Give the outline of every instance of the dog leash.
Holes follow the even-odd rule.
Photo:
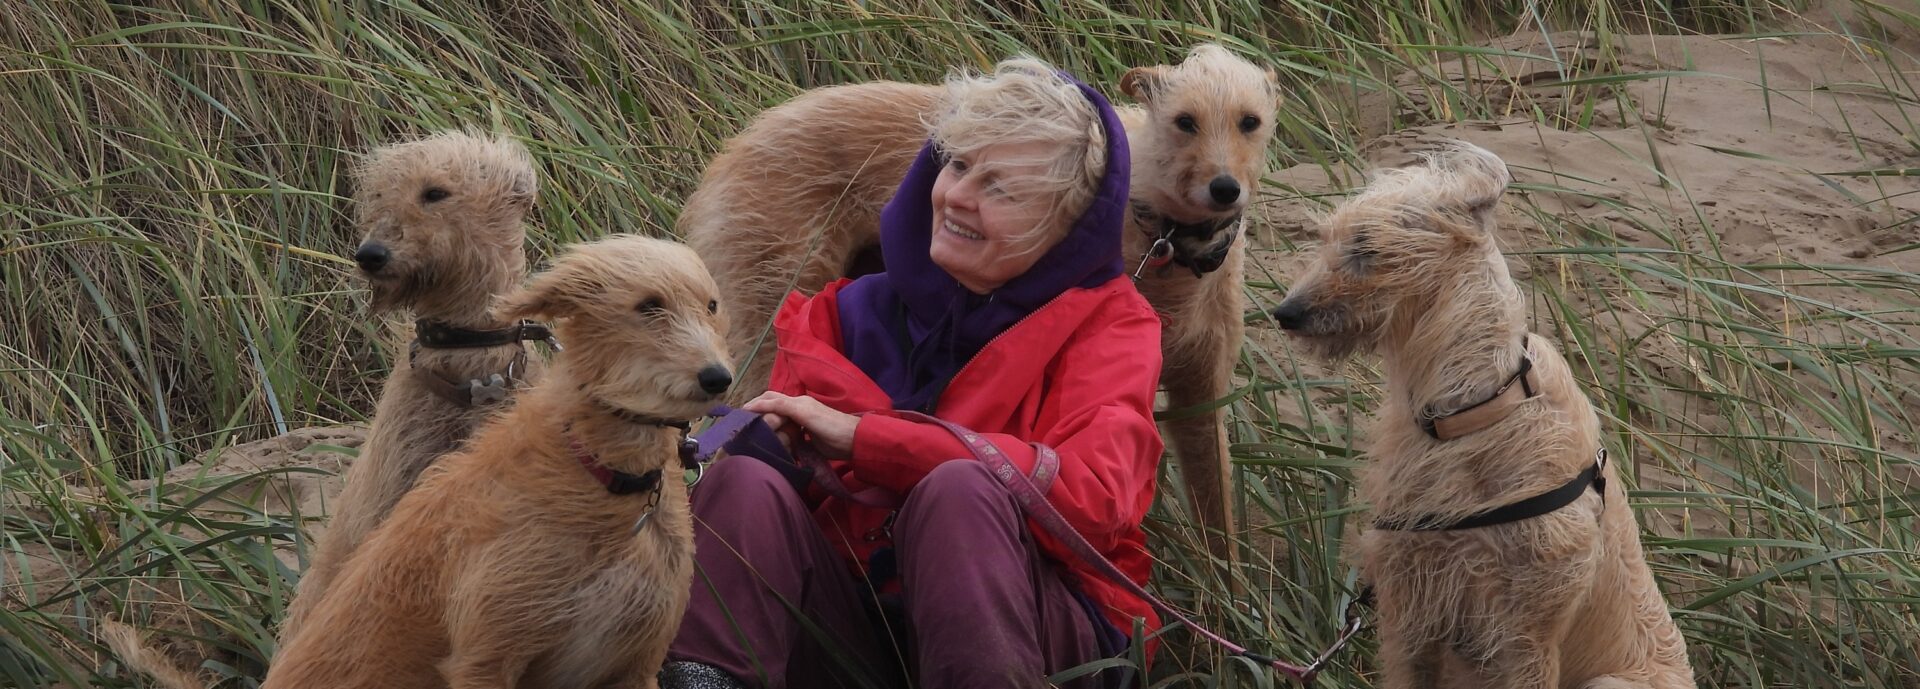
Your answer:
[[[1058,475],[1059,458],[1057,452],[1042,443],[1030,443],[1036,450],[1035,472],[1031,477],[1023,474],[1001,450],[976,432],[931,416],[915,412],[902,412],[902,416],[939,426],[955,436],[1007,488],[1026,515],[1106,579],[1147,603],[1162,615],[1178,621],[1203,638],[1237,656],[1246,657],[1310,687],[1332,658],[1364,627],[1358,610],[1371,597],[1364,593],[1345,605],[1343,624],[1336,641],[1304,667],[1249,650],[1204,627],[1135,582],[1096,549],[1043,496]],[[803,450],[795,458],[807,467],[815,483],[830,495],[871,507],[894,510],[900,503],[899,496],[878,487],[856,492],[849,490],[821,457]],[[720,419],[696,436],[696,456],[701,463],[710,461],[719,449],[759,422],[758,414],[719,406],[709,413]]]
[[[942,427],[961,441],[1010,492],[1029,517],[1105,578],[1147,603],[1163,615],[1175,619],[1203,638],[1237,656],[1246,657],[1298,681],[1304,686],[1310,686],[1332,657],[1359,631],[1361,624],[1355,608],[1349,604],[1347,618],[1338,641],[1308,665],[1302,666],[1252,651],[1200,625],[1169,604],[1148,592],[1124,573],[1087,541],[1045,497],[1043,492],[1023,475],[1005,454],[978,433],[937,418],[913,412],[901,412],[906,416]],[[1038,453],[1037,465],[1058,465],[1058,453],[1043,444],[1032,443]]]

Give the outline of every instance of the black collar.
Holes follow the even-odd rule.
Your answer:
[[[1570,481],[1555,489],[1526,499],[1450,521],[1434,515],[1427,515],[1404,520],[1377,520],[1372,527],[1377,529],[1396,531],[1441,531],[1471,529],[1511,523],[1546,515],[1563,508],[1577,500],[1590,488],[1604,500],[1606,488],[1605,465],[1609,455],[1603,446],[1596,453],[1595,462]]]
[[[697,439],[690,435],[691,422],[686,420],[672,419],[647,415],[614,405],[603,400],[595,399],[595,404],[615,417],[629,423],[679,429],[681,437],[678,447],[678,452],[683,468],[690,470],[697,469],[699,465],[698,457],[700,445]]]
[[[1135,273],[1136,280],[1146,267],[1161,268],[1172,262],[1192,270],[1196,278],[1213,269],[1203,270],[1173,248],[1172,241],[1178,237],[1209,238],[1228,226],[1237,226],[1243,215],[1238,213],[1219,220],[1190,224],[1177,222],[1143,202],[1135,201],[1131,203],[1132,211],[1153,239],[1140,267]]]
[[[456,349],[494,347],[534,340],[546,340],[552,343],[553,333],[544,325],[525,320],[504,328],[481,330],[464,328],[426,319],[418,319],[415,323],[416,342],[422,347],[436,349]]]

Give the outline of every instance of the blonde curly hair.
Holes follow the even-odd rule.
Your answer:
[[[1038,247],[1048,243],[1031,240],[1057,239],[1090,204],[1104,176],[1107,162],[1106,137],[1098,111],[1080,89],[1045,61],[1024,55],[997,62],[991,74],[977,74],[964,70],[948,75],[944,100],[927,123],[932,139],[946,156],[962,156],[998,144],[1052,143],[1055,154],[1045,160],[996,160],[999,165],[1035,163],[1044,173],[1001,177],[1001,185],[1016,198],[1049,204],[1044,224],[1017,238]]]

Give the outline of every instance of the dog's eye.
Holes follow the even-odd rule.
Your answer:
[[[710,300],[707,306],[708,310],[710,314],[717,314],[718,309],[718,305],[717,300]]]
[[[1174,124],[1182,131],[1189,134],[1197,133],[1197,122],[1191,115],[1185,114],[1181,114],[1174,119]]]
[[[1374,259],[1378,257],[1378,250],[1367,241],[1367,236],[1363,234],[1357,234],[1350,239],[1346,251],[1346,263],[1349,269],[1357,273],[1365,273]]]
[[[1244,133],[1251,133],[1258,129],[1261,125],[1260,118],[1249,115],[1243,117],[1239,124],[1240,130]]]
[[[641,314],[653,314],[662,311],[664,307],[660,299],[656,297],[649,297],[638,304],[634,309]]]
[[[421,200],[426,203],[432,203],[444,200],[450,196],[450,192],[442,188],[436,187],[430,187],[423,191],[421,195]]]

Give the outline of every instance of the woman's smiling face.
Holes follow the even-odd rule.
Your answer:
[[[930,258],[971,292],[987,294],[1029,270],[1065,234],[1046,226],[1057,204],[1057,194],[1022,194],[1020,180],[1047,176],[1049,163],[1060,154],[1058,145],[1046,142],[1026,142],[989,145],[964,155],[951,156],[937,178],[930,196],[934,214]]]

